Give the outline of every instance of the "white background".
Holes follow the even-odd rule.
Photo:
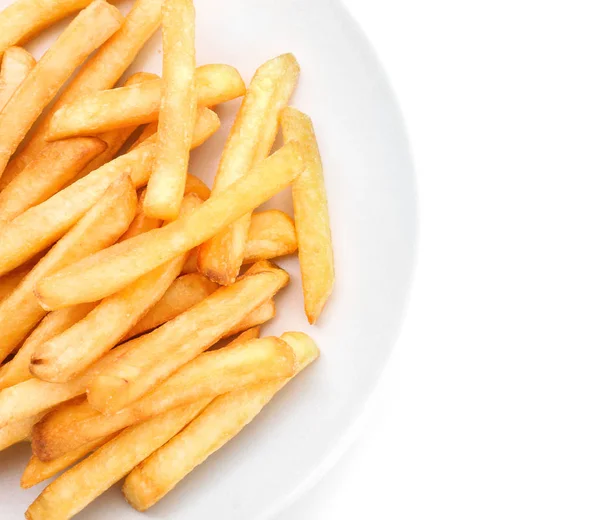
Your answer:
[[[360,437],[338,465],[311,491],[280,516],[286,520],[389,519],[596,519],[600,517],[600,340],[600,9],[597,1],[473,0],[344,0],[373,43],[397,93],[405,117],[416,166],[419,197],[419,254],[411,300],[398,347],[366,416]]]

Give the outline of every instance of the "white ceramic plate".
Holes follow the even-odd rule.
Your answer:
[[[277,299],[279,315],[264,331],[277,334],[287,330],[303,330],[314,336],[322,351],[321,358],[284,389],[242,433],[193,472],[147,514],[148,518],[179,520],[205,517],[217,520],[261,520],[274,517],[331,466],[362,410],[397,339],[412,268],[415,242],[415,193],[407,142],[398,108],[377,59],[354,21],[336,0],[197,0],[197,63],[228,63],[237,66],[247,81],[262,62],[278,54],[293,51],[303,70],[293,104],[312,116],[323,156],[334,240],[337,281],[334,293],[316,328],[308,326],[305,319],[296,257],[279,262],[292,273],[292,283]],[[44,487],[44,483],[26,491],[19,489],[19,477],[28,457],[29,445],[20,445],[0,454],[0,497],[2,518],[21,518],[25,509]],[[207,182],[212,180],[217,158],[238,105],[232,102],[218,111],[224,121],[222,131],[193,155],[192,171]],[[125,504],[117,485],[81,513],[78,518],[126,520],[145,517]],[[132,71],[143,70],[161,72],[160,34],[154,36],[132,67]],[[28,48],[39,57],[64,24],[35,40]],[[291,210],[290,195],[287,191],[268,204]],[[7,6],[10,0],[0,0],[0,5]],[[129,3],[118,5],[128,11]]]

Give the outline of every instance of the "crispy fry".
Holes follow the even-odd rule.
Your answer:
[[[0,275],[5,273],[18,266],[53,243],[78,221],[85,212],[99,199],[110,184],[125,172],[130,176],[136,188],[140,188],[147,182],[154,156],[154,142],[150,140],[142,146],[115,159],[64,189],[46,201],[28,210],[10,222],[0,227]],[[219,123],[218,116],[208,109],[199,109],[194,138],[194,146],[200,145],[218,129]]]
[[[49,308],[57,308],[87,301],[95,301],[114,293],[149,271],[203,242],[223,229],[230,223],[260,205],[291,182],[304,168],[295,143],[289,143],[261,163],[244,177],[217,195],[213,194],[202,206],[189,216],[111,247],[97,255],[91,255],[83,261],[78,262],[38,283],[36,296]]]
[[[174,281],[162,297],[148,312],[128,333],[125,339],[129,339],[151,330],[173,319],[196,304],[203,300],[217,289],[218,285],[198,273],[181,276]]]
[[[271,381],[243,388],[217,397],[182,431],[140,464],[128,475],[123,486],[123,492],[128,502],[139,511],[144,511],[160,500],[197,466],[239,433],[247,424],[251,422],[280,389],[290,381],[292,377],[278,381]],[[286,333],[282,337],[294,350],[298,363],[294,376],[307,366],[319,356],[319,349],[309,337],[301,333]]]
[[[44,29],[59,20],[66,17],[70,14],[82,9],[89,5],[92,0],[17,0],[0,12],[0,54],[5,52],[9,47],[25,43]]]
[[[17,443],[28,440],[30,437],[33,425],[40,420],[43,414],[37,414],[39,415],[32,416],[17,422],[12,423],[0,428],[0,451],[1,451]]]
[[[152,173],[148,182],[147,193],[144,203],[144,213],[149,216],[166,220],[173,220],[179,212],[184,193],[195,114],[196,101],[194,87],[195,55],[195,12],[193,0],[164,0],[162,10],[163,54],[163,84],[161,104],[158,121],[156,156]]]
[[[83,318],[95,307],[96,303],[85,303],[49,313],[37,326],[25,341],[13,359],[0,368],[0,390],[27,380],[32,378],[29,368],[31,357],[38,347],[46,341],[63,332]]]
[[[118,241],[123,241],[151,230],[160,227],[162,220],[146,216],[143,212],[143,201],[145,197],[145,190],[143,190],[139,196],[137,209],[136,211],[136,215],[133,220],[128,229]]]
[[[68,404],[46,415],[34,428],[32,434],[32,452],[42,460],[51,460],[94,440],[179,406],[205,398],[209,401],[218,394],[252,384],[291,376],[295,367],[295,357],[291,347],[277,338],[269,337],[250,341],[241,345],[205,352],[179,370],[152,392],[116,414],[106,416],[97,411],[86,400],[74,405]]]
[[[95,0],[79,14],[44,55],[28,75],[0,113],[0,171],[4,170],[11,156],[41,113],[72,73],[87,57],[92,52],[108,39],[121,25],[123,18],[118,9],[103,0]]]
[[[269,259],[294,253],[297,249],[297,245],[295,229],[293,220],[285,213],[279,210],[267,210],[269,211],[257,212],[252,215],[244,257],[243,263],[252,263],[261,260]]]
[[[0,110],[2,110],[10,98],[28,75],[36,64],[36,60],[31,54],[21,47],[9,47],[4,53],[2,57],[2,65],[0,69]]]
[[[229,186],[243,177],[269,154],[277,133],[279,113],[287,104],[296,85],[300,69],[293,55],[285,54],[263,64],[254,75],[225,146],[217,172],[213,188],[213,195],[219,194]],[[248,213],[200,246],[199,262],[200,272],[212,280],[222,285],[234,283],[243,261],[251,215]]]
[[[49,139],[53,140],[80,135],[93,135],[126,126],[157,122],[159,112],[163,82],[159,80],[132,87],[119,88],[97,92],[81,98],[57,110],[52,119],[49,131]],[[238,71],[229,65],[214,64],[198,67],[195,72],[195,92],[197,106],[211,107],[243,95],[245,91],[245,85]]]
[[[0,189],[4,187],[25,165],[36,157],[45,146],[48,129],[52,114],[62,106],[71,102],[80,97],[99,90],[112,88],[131,63],[143,45],[157,29],[160,23],[161,0],[136,0],[120,28],[81,68],[78,73],[65,89],[49,111],[39,121],[25,146],[13,157],[0,180]],[[40,0],[33,0],[32,3],[38,4]]]
[[[84,445],[77,449],[53,460],[49,461],[42,461],[34,455],[32,455],[22,475],[20,484],[23,489],[27,489],[55,475],[59,472],[71,466],[101,446],[105,444],[116,435],[116,433],[107,437],[101,438]]]
[[[106,149],[81,170],[74,180],[75,181],[83,177],[102,166],[113,159],[117,153],[137,128],[137,124],[132,126],[125,127],[106,132],[98,135],[97,137],[106,143]],[[129,86],[158,79],[157,75],[145,72],[138,72],[129,77],[124,86]]]
[[[31,207],[43,202],[56,193],[71,180],[95,157],[102,153],[106,148],[106,143],[98,138],[90,137],[80,137],[51,143],[42,150],[39,156],[28,164],[0,193],[0,220],[8,221],[13,219]]]
[[[288,107],[282,111],[281,120],[284,140],[288,142],[295,140],[300,143],[305,163],[305,171],[293,184],[292,192],[298,242],[299,256],[303,287],[306,317],[311,325],[316,322],[333,288],[335,274],[328,208],[321,161],[313,126],[310,118],[296,109]]]
[[[128,176],[123,176],[109,187],[99,201],[36,265],[13,292],[0,302],[0,359],[4,359],[25,337],[30,330],[43,318],[46,312],[39,304],[33,290],[38,280],[47,274],[115,242],[127,227],[133,218],[137,201],[135,191]]]
[[[165,443],[201,412],[208,403],[204,400],[172,410],[139,425],[129,428],[104,445],[83,461],[63,474],[48,486],[27,510],[25,517],[29,520],[63,520],[72,517],[124,476],[140,462]]]
[[[104,370],[88,387],[88,400],[91,405],[103,413],[114,413],[128,405],[154,388],[181,367],[214,344],[251,312],[269,299],[288,282],[289,276],[285,271],[265,264],[263,271],[242,278],[235,285],[220,288],[195,306],[159,328],[144,336],[135,349],[130,350],[112,365]]]
[[[183,254],[151,271],[122,290],[103,300],[83,318],[67,330],[38,346],[31,360],[30,371],[41,380],[53,382],[67,382],[78,375],[119,342],[127,332],[162,296],[180,272],[187,255]],[[196,195],[187,195],[181,210],[182,216],[192,211],[202,203]]]

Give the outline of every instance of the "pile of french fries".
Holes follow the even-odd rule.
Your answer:
[[[124,498],[142,512],[164,497],[176,484],[247,425],[285,384],[319,356],[319,349],[305,333],[287,332],[279,337],[260,337],[260,326],[276,315],[275,295],[288,284],[289,274],[269,260],[298,252],[306,315],[315,324],[333,288],[333,255],[322,167],[311,119],[288,105],[299,78],[299,66],[291,53],[278,56],[260,66],[247,87],[236,69],[228,65],[195,63],[195,12],[192,0],[137,0],[126,17],[104,0],[17,0],[0,15],[0,450],[21,441],[31,441],[32,455],[21,477],[25,489],[67,470],[49,484],[24,514],[29,520],[69,519],[124,476]],[[189,153],[216,133],[220,119],[210,108],[239,97],[244,97],[220,159],[212,190],[188,172]],[[115,85],[145,43],[160,26],[163,38],[163,76],[140,72]],[[73,13],[78,13],[38,62],[21,45],[48,26]],[[291,186],[295,219],[278,210],[254,211],[286,186]],[[281,127],[284,145],[276,151],[270,150]]]

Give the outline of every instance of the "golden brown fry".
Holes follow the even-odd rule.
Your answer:
[[[37,287],[37,297],[49,308],[58,308],[86,301],[96,301],[121,289],[136,279],[167,261],[189,250],[217,233],[230,223],[260,205],[291,182],[303,169],[302,158],[298,155],[295,143],[289,143],[261,163],[247,175],[218,194],[214,194],[192,214],[160,228],[115,245],[97,255],[93,255],[41,281]]]
[[[72,182],[76,181],[102,166],[113,159],[124,144],[137,128],[137,124],[132,126],[125,127],[99,134],[97,137],[106,143],[106,149],[94,159],[84,168],[78,174]],[[154,74],[145,72],[138,72],[129,77],[124,86],[129,86],[134,85],[148,81],[156,80],[158,76]]]
[[[25,341],[13,359],[0,368],[0,390],[27,380],[32,378],[29,368],[31,357],[38,347],[46,341],[63,332],[83,318],[95,307],[96,303],[85,303],[49,313],[37,326]]]
[[[63,520],[72,517],[124,476],[140,462],[165,443],[201,412],[208,403],[205,400],[169,411],[142,424],[129,428],[104,445],[83,461],[63,474],[48,486],[28,509],[25,515],[28,520]]]
[[[39,156],[28,164],[0,193],[0,220],[8,221],[13,219],[31,207],[41,203],[56,193],[71,180],[95,157],[102,153],[106,148],[106,143],[98,138],[90,137],[82,137],[50,143],[42,150]]]
[[[118,241],[123,241],[146,232],[159,227],[162,223],[162,220],[149,217],[143,213],[143,201],[145,197],[145,190],[143,190],[139,197],[136,215],[133,220],[128,229]]]
[[[131,63],[143,45],[157,29],[160,23],[160,12],[162,0],[136,0],[120,28],[81,68],[74,78],[65,89],[49,111],[39,120],[34,130],[23,148],[14,155],[0,180],[0,190],[29,162],[35,158],[46,145],[46,138],[50,121],[54,112],[64,105],[72,102],[76,99],[99,90],[112,88]],[[40,0],[33,0],[33,4],[38,4]]]
[[[287,104],[296,85],[300,69],[293,55],[285,54],[263,64],[254,75],[225,146],[217,172],[213,188],[213,195],[219,194],[244,176],[269,154],[277,133],[279,113]],[[200,247],[199,262],[200,272],[212,280],[222,285],[234,283],[243,261],[251,215],[248,213],[212,238]]]
[[[122,176],[107,190],[100,200],[36,265],[9,296],[0,302],[0,359],[4,359],[26,336],[29,331],[43,318],[46,312],[39,304],[33,291],[38,280],[47,274],[98,250],[102,249],[115,242],[127,227],[133,218],[137,201],[135,191],[128,176]]]
[[[228,343],[228,347],[236,346],[247,342],[253,339],[256,339],[260,337],[260,326],[256,326],[246,330],[242,332],[235,338]]]
[[[37,262],[30,261],[24,264],[23,264],[12,271],[0,277],[0,301],[10,294],[21,282]]]
[[[64,189],[46,201],[28,210],[10,222],[0,227],[0,275],[5,273],[18,266],[53,243],[78,221],[87,210],[99,199],[110,184],[125,173],[130,176],[136,188],[142,187],[148,180],[154,156],[154,142],[150,140],[142,146],[115,159]],[[208,109],[199,109],[194,138],[194,146],[200,145],[219,128],[218,116]]]
[[[30,371],[41,380],[53,382],[67,382],[80,374],[104,354],[118,343],[127,332],[164,294],[174,280],[179,274],[186,259],[185,253],[151,271],[122,290],[103,300],[83,318],[67,330],[38,346],[31,358]],[[196,195],[187,195],[181,210],[182,216],[191,212],[202,203]]]
[[[179,212],[184,193],[196,108],[194,85],[195,57],[195,12],[193,0],[164,0],[162,10],[163,54],[163,84],[161,104],[158,121],[156,155],[152,173],[148,182],[147,192],[144,204],[144,213],[152,217],[167,220],[174,220]]]
[[[160,500],[197,466],[239,433],[247,424],[251,422],[280,389],[292,379],[288,378],[280,381],[271,381],[243,388],[217,397],[182,431],[140,464],[128,475],[123,486],[123,492],[128,502],[139,511],[144,511]],[[319,349],[309,337],[301,333],[286,333],[282,337],[294,350],[298,363],[294,376],[307,366],[319,356]]]
[[[116,435],[116,433],[107,437],[101,438],[84,445],[77,449],[50,461],[42,461],[34,455],[32,455],[22,475],[20,484],[22,489],[27,489],[53,476],[82,459],[87,455],[106,443]]]
[[[31,54],[21,47],[9,47],[4,53],[2,57],[2,65],[0,69],[0,109],[1,111],[14,93],[36,64],[36,60]]]
[[[80,10],[90,4],[91,0],[17,0],[0,12],[0,54],[6,52],[9,47],[25,43],[44,29],[59,20],[66,17],[70,14]]]
[[[161,102],[162,80],[136,86],[119,88],[97,92],[81,98],[57,110],[52,119],[49,131],[49,139],[53,140],[80,135],[93,135],[126,126],[157,122]],[[215,65],[200,66],[195,72],[195,88],[196,102],[198,106],[211,107],[243,95],[245,91],[245,85],[238,71],[229,65]]]
[[[198,273],[181,276],[176,279],[167,290],[163,296],[133,328],[128,333],[124,339],[129,339],[151,330],[173,319],[204,299],[218,288],[218,285]]]
[[[305,163],[305,172],[294,181],[292,192],[295,218],[306,315],[310,324],[315,323],[332,291],[335,275],[327,199],[320,156],[312,123],[309,117],[294,108],[288,107],[282,111],[281,120],[284,139],[287,143],[294,140],[300,143]]]
[[[297,249],[297,245],[295,229],[293,220],[285,213],[279,210],[267,210],[269,211],[257,212],[252,215],[244,257],[243,263],[252,263],[261,260],[265,260],[294,253]]]
[[[79,14],[44,55],[28,75],[0,113],[0,171],[4,171],[8,161],[38,117],[72,73],[87,57],[92,52],[108,39],[121,25],[123,18],[118,9],[103,0],[95,0]]]
[[[232,328],[227,332],[226,336],[230,336],[265,323],[275,317],[276,309],[274,301],[270,299],[251,312],[237,325]]]
[[[136,348],[130,350],[102,372],[88,387],[88,400],[91,405],[103,413],[114,413],[125,407],[151,390],[171,375],[178,369],[214,344],[255,309],[271,298],[277,292],[288,283],[289,277],[285,271],[266,264],[262,271],[244,277],[232,286],[220,288],[192,308],[140,339]]]
[[[43,414],[39,414],[34,416],[12,423],[0,428],[0,451],[1,451],[17,443],[28,440],[30,437],[33,426],[42,418]]]
[[[152,392],[116,414],[106,416],[97,411],[86,400],[74,405],[69,404],[46,415],[34,428],[32,435],[32,452],[42,460],[50,460],[77,448],[86,443],[147,419],[170,409],[205,398],[210,401],[217,394],[260,382],[288,377],[293,373],[296,359],[292,350],[284,341],[271,337],[249,341],[241,345],[205,352],[179,370]]]

